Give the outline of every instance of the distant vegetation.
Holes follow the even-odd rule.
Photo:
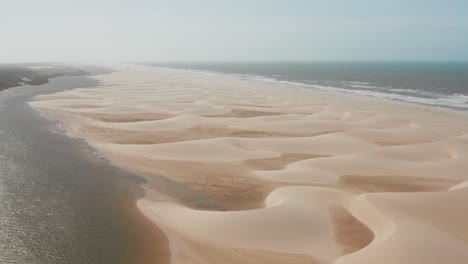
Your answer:
[[[20,65],[0,65],[0,90],[23,85],[39,85],[47,83],[49,79],[62,76],[67,76],[84,75],[88,74],[88,72],[78,69],[66,66],[53,66],[35,67],[31,67]]]

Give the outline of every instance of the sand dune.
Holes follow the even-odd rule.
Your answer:
[[[468,263],[468,114],[464,113],[367,98],[323,93],[276,84],[221,75],[137,66],[119,66],[113,73],[95,77],[101,82],[98,88],[82,88],[50,95],[39,96],[30,105],[63,122],[70,135],[84,138],[114,164],[145,176],[147,196],[137,203],[143,213],[164,231],[168,238],[172,263],[318,263],[354,264],[371,263],[395,264]]]

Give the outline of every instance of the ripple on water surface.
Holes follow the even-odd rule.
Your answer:
[[[93,80],[81,77],[56,78],[49,84],[40,86],[16,88],[0,93],[0,108],[9,110],[0,112],[0,264],[47,264],[78,263],[82,264],[152,263],[162,262],[164,238],[137,210],[134,203],[139,194],[139,178],[109,165],[104,161],[95,158],[93,151],[85,143],[51,131],[52,124],[30,108],[26,103],[33,95],[78,87],[86,87],[97,85]]]

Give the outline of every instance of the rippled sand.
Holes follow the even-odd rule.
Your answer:
[[[386,263],[413,264],[468,263],[468,114],[374,99],[316,92],[283,85],[212,74],[136,66],[120,66],[114,73],[97,77],[102,84],[96,88],[85,88],[37,97],[30,105],[63,122],[70,135],[84,138],[116,165],[144,175],[148,180],[146,198],[138,201],[141,211],[163,230],[168,238],[172,263],[335,263],[339,264]]]

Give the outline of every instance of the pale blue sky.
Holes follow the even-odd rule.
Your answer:
[[[67,61],[76,60],[105,61],[215,61],[326,60],[468,60],[468,0],[328,0],[231,0],[174,0],[170,1],[148,0],[0,0],[0,62],[31,61]]]

